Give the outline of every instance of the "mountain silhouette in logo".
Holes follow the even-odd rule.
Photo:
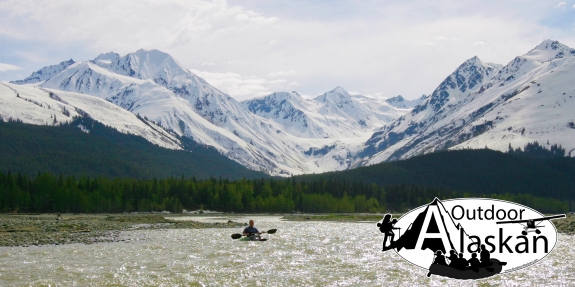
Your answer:
[[[424,226],[426,222],[426,218],[430,218],[426,227],[426,234],[441,234],[440,228],[445,231],[450,249],[455,249],[451,236],[457,235],[452,233],[457,233],[461,227],[458,223],[456,226],[448,212],[447,213],[440,200],[436,198],[426,207],[424,211],[419,214],[415,220],[405,232],[402,236],[388,246],[388,250],[394,248],[398,251],[404,249],[415,249]],[[434,252],[440,249],[443,253],[447,252],[442,238],[425,238],[420,249],[429,249]],[[448,217],[453,225],[445,222]],[[433,212],[429,215],[427,214]]]

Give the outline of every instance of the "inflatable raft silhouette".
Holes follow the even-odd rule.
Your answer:
[[[477,272],[471,269],[461,270],[455,268],[447,265],[433,264],[429,267],[429,271],[428,276],[433,275],[437,275],[457,279],[479,279],[489,277],[501,273],[502,269],[502,266],[506,265],[506,262],[500,262],[498,259],[492,258],[490,259],[492,266],[480,267]]]

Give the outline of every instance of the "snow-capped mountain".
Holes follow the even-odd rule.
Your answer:
[[[54,125],[64,122],[70,122],[74,116],[90,117],[121,132],[140,136],[157,145],[171,149],[181,149],[179,141],[176,137],[153,123],[138,117],[132,113],[113,104],[96,97],[69,92],[64,92],[57,90],[36,88],[27,85],[0,83],[0,115],[4,120],[17,119],[29,124],[46,125]],[[90,132],[90,127],[79,127],[86,132]]]
[[[355,95],[353,98],[358,102],[362,104],[365,108],[371,111],[382,121],[387,124],[398,117],[407,113],[412,109],[410,108],[403,108],[394,106],[385,99],[371,97],[359,95]],[[416,101],[415,99],[411,101]]]
[[[311,138],[317,138],[330,137],[326,130],[325,132],[325,127],[318,123],[317,115],[313,114],[308,107],[309,103],[296,92],[277,92],[262,98],[258,98],[242,102],[242,105],[251,112],[264,118],[272,120],[282,126],[284,131],[295,136]]]
[[[32,73],[31,75],[26,78],[22,80],[12,81],[9,83],[18,84],[27,84],[36,83],[44,81],[61,72],[69,66],[75,63],[72,59],[68,60],[69,61],[64,61],[57,65],[53,65],[45,67],[37,71]]]
[[[375,133],[367,142],[354,165],[366,165],[388,160],[396,160],[420,154],[448,148],[489,148],[504,151],[510,144],[515,147],[523,147],[526,143],[536,141],[542,143],[561,144],[569,152],[575,150],[575,113],[575,91],[572,79],[575,75],[575,50],[556,41],[546,40],[523,56],[518,57],[503,67],[485,63],[476,57],[467,60],[439,85],[433,93],[409,113],[393,121]]]
[[[317,113],[332,121],[340,121],[343,123],[349,123],[351,128],[358,129],[373,129],[373,127],[379,126],[386,122],[380,120],[380,115],[365,107],[358,101],[354,99],[351,95],[341,87],[338,87],[333,90],[323,94],[313,99],[319,105],[317,108]]]
[[[311,99],[304,98],[296,92],[280,92],[241,103],[214,87],[184,67],[168,54],[157,50],[141,50],[122,56],[112,52],[100,55],[93,60],[80,62],[68,61],[40,69],[25,79],[0,85],[0,116],[5,119],[16,118],[28,123],[49,125],[67,120],[76,115],[89,116],[120,131],[139,135],[158,145],[174,149],[181,148],[177,136],[186,136],[202,144],[213,146],[224,155],[251,169],[266,171],[273,175],[284,175],[341,170],[388,160],[400,159],[423,153],[449,148],[490,148],[505,151],[509,146],[518,147],[536,140],[541,143],[560,144],[575,156],[575,117],[575,91],[572,80],[575,75],[575,50],[555,41],[548,40],[506,65],[486,63],[475,57],[466,61],[444,80],[431,95],[409,101],[400,96],[389,99],[380,99],[350,94],[340,87]]]
[[[111,102],[133,113],[146,117],[159,125],[180,135],[187,136],[200,143],[213,146],[225,155],[252,169],[265,170],[272,174],[282,174],[301,173],[306,170],[305,156],[303,152],[307,145],[300,145],[273,123],[254,115],[241,106],[239,102],[215,88],[180,65],[177,61],[167,54],[156,50],[148,51],[140,50],[122,57],[112,53],[104,54],[91,61],[79,62],[72,65],[57,75],[42,83],[41,87],[96,96]]]
[[[273,175],[285,175],[346,169],[349,165],[352,157],[372,133],[373,129],[383,123],[379,114],[375,114],[353,99],[345,90],[338,88],[313,100],[306,100],[316,110],[306,111],[306,106],[298,106],[299,95],[291,93],[294,99],[291,103],[306,112],[310,125],[306,127],[303,120],[300,127],[261,117],[253,113],[233,98],[213,87],[190,71],[184,68],[171,56],[158,50],[141,50],[122,56],[112,52],[100,55],[93,60],[71,63],[58,73],[53,73],[34,84],[58,97],[62,95],[93,96],[122,108],[180,136],[187,136],[202,144],[213,146],[226,156],[254,170],[263,170]],[[88,107],[83,110],[87,115],[91,113]]]
[[[279,92],[260,98],[253,99],[242,102],[243,106],[254,114],[273,121],[280,125],[284,131],[292,135],[303,138],[355,138],[361,136],[366,132],[371,134],[374,128],[378,128],[407,111],[398,109],[386,103],[382,103],[370,98],[359,96],[352,96],[341,87],[337,87],[331,91],[312,99],[305,99],[296,92]]]
[[[394,107],[406,109],[415,107],[416,106],[422,102],[427,96],[423,95],[419,98],[412,100],[407,100],[405,99],[400,95],[384,100],[390,105]]]

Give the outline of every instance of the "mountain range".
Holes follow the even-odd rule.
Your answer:
[[[408,113],[398,118],[374,133],[360,153],[355,165],[367,165],[384,161],[403,159],[416,155],[444,149],[487,148],[502,151],[508,150],[509,146],[521,147],[530,142],[560,144],[565,148],[569,156],[575,156],[575,112],[575,85],[572,80],[575,75],[575,50],[556,41],[546,40],[524,55],[517,57],[508,64],[503,66],[485,63],[476,57],[467,60],[442,82],[434,92]]]
[[[409,102],[401,96],[385,99],[350,94],[340,87],[313,98],[306,98],[295,92],[278,92],[262,97],[240,102],[214,87],[184,67],[169,54],[156,50],[141,50],[122,56],[112,52],[100,55],[92,60],[77,62],[71,59],[39,70],[22,80],[0,84],[0,116],[4,119],[16,119],[28,124],[51,125],[71,121],[75,117],[89,117],[121,132],[140,136],[161,147],[178,150],[182,148],[181,138],[186,137],[202,145],[212,146],[223,155],[251,169],[283,176],[341,170],[447,149],[485,148],[507,150],[509,146],[520,147],[533,141],[562,145],[570,156],[575,155],[575,115],[575,88],[571,80],[575,75],[575,50],[556,41],[546,40],[524,55],[518,57],[505,66],[484,62],[475,56],[464,62],[431,93]]]

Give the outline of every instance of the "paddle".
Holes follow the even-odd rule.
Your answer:
[[[260,234],[266,233],[268,234],[272,234],[276,233],[277,229],[270,229],[270,230],[258,233],[255,233],[259,235]],[[237,234],[232,234],[231,237],[233,239],[238,239],[244,236],[243,234],[235,233]]]

